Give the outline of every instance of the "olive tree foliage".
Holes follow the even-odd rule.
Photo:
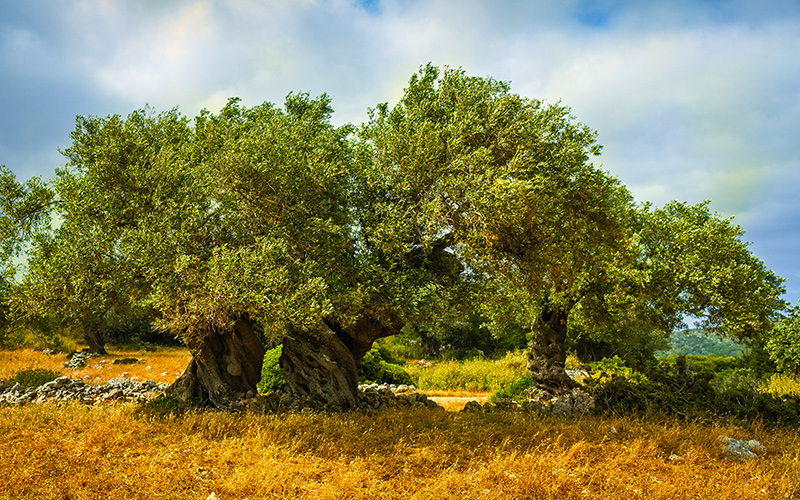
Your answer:
[[[616,280],[624,265],[626,238],[632,213],[631,196],[618,181],[588,161],[601,152],[594,131],[576,121],[561,103],[550,105],[510,93],[509,84],[488,78],[467,77],[462,70],[439,70],[429,65],[412,78],[403,98],[393,109],[379,105],[362,131],[387,185],[381,189],[391,201],[385,211],[375,210],[364,224],[388,240],[404,232],[393,226],[383,229],[389,210],[403,210],[402,224],[416,227],[422,243],[448,242],[451,255],[458,257],[472,285],[473,296],[498,332],[511,325],[526,325],[533,330],[534,344],[541,347],[532,356],[557,362],[543,367],[543,378],[555,378],[553,385],[569,383],[563,371],[567,314],[582,298],[602,292],[604,282]]]
[[[710,332],[741,342],[763,342],[772,324],[788,304],[782,299],[784,279],[778,276],[750,251],[748,242],[743,240],[744,230],[729,218],[725,218],[711,211],[708,201],[693,205],[673,201],[656,210],[646,204],[638,211],[635,226],[639,256],[638,261],[644,281],[646,303],[641,305],[649,312],[652,321],[658,321],[663,329],[670,331],[686,327],[683,321],[687,316],[696,321],[696,325]]]
[[[387,183],[375,189],[388,200],[362,222],[390,242],[411,226],[424,244],[443,243],[460,262],[472,290],[473,304],[479,304],[497,333],[513,325],[527,325],[533,338],[527,366],[540,387],[557,392],[572,384],[563,369],[568,336],[605,340],[618,344],[637,337],[648,347],[630,346],[633,356],[650,355],[688,316],[696,318],[706,329],[737,339],[757,340],[783,305],[781,280],[750,252],[740,227],[710,211],[706,202],[694,206],[673,202],[660,209],[635,205],[629,192],[616,179],[590,163],[601,151],[595,132],[575,120],[561,103],[551,105],[512,94],[507,83],[466,76],[462,70],[440,70],[429,65],[412,78],[401,101],[394,107],[377,106],[361,133],[370,148],[369,155]],[[403,218],[390,216],[400,210]]]
[[[263,351],[259,341],[260,331],[286,337],[284,344],[285,369],[296,374],[327,359],[345,365],[317,369],[349,372],[339,382],[351,393],[344,406],[355,405],[355,364],[378,337],[398,332],[406,319],[436,307],[445,272],[424,266],[432,249],[410,243],[403,247],[368,238],[357,218],[366,210],[355,203],[382,203],[362,188],[376,183],[370,171],[358,172],[351,126],[332,127],[330,98],[291,94],[282,109],[268,103],[247,109],[234,99],[216,115],[204,112],[191,121],[174,110],[157,115],[147,108],[123,117],[78,117],[72,145],[63,152],[69,160],[54,181],[62,227],[37,243],[24,284],[28,307],[54,310],[91,331],[106,311],[138,304],[152,308],[161,327],[179,334],[196,355],[178,387],[181,396],[220,405],[256,386]],[[324,382],[303,380],[296,385],[297,392]],[[298,359],[303,351],[318,355],[320,360]],[[330,343],[332,352],[314,353]],[[305,349],[307,342],[322,344]]]
[[[614,346],[614,354],[625,356],[632,364],[642,364],[658,350],[663,349],[670,334],[685,328],[687,319],[708,332],[752,345],[763,343],[768,336],[771,323],[777,319],[786,305],[782,298],[784,280],[769,269],[750,250],[741,227],[710,210],[708,201],[693,205],[672,201],[657,209],[646,203],[636,208],[630,218],[623,267],[614,280],[604,285],[601,293],[585,300],[574,309],[570,327],[574,336],[573,345],[583,341],[585,349],[599,348],[602,354],[608,355],[607,346]],[[579,353],[582,346],[575,345]]]
[[[18,182],[15,176],[4,164],[0,169],[0,341],[13,325],[19,325],[19,316],[11,311],[12,290],[15,286],[15,277],[20,265],[16,260],[26,248],[34,234],[49,224],[49,209],[52,202],[52,193],[39,178],[33,178],[23,183]]]
[[[528,367],[542,387],[555,391],[570,385],[563,368],[569,324],[578,325],[588,334],[615,337],[640,325],[667,330],[685,313],[701,315],[733,336],[749,336],[770,307],[779,280],[757,265],[730,224],[696,207],[637,208],[620,182],[590,162],[600,151],[595,132],[576,121],[561,103],[548,104],[511,93],[507,83],[428,65],[414,75],[397,105],[378,104],[361,127],[331,125],[331,99],[290,93],[282,108],[267,103],[247,109],[234,98],[217,114],[204,111],[191,121],[174,110],[158,114],[146,108],[123,117],[79,117],[66,155],[68,162],[53,181],[62,227],[37,241],[23,288],[28,307],[53,310],[83,326],[88,339],[106,311],[133,306],[151,308],[161,327],[180,335],[195,355],[171,393],[183,399],[222,406],[254,389],[260,376],[263,334],[282,338],[281,366],[290,392],[342,410],[358,406],[356,364],[378,338],[398,333],[409,322],[436,326],[477,311],[495,332],[522,325],[533,337]],[[741,277],[740,293],[762,285],[763,301],[749,307],[731,303],[737,296],[722,289]],[[708,273],[705,285],[677,268],[689,264]],[[725,268],[723,258],[736,258],[751,271]],[[706,246],[731,250],[726,256],[706,253]]]
[[[790,309],[786,315],[774,323],[767,340],[765,347],[770,357],[780,371],[794,374],[795,376],[800,375],[800,308],[796,307]]]
[[[94,352],[105,352],[101,329],[107,314],[140,307],[151,291],[150,268],[141,265],[142,260],[150,257],[139,251],[140,244],[134,235],[145,234],[151,220],[161,220],[171,212],[160,208],[162,203],[179,205],[187,202],[183,179],[172,169],[160,168],[180,155],[190,136],[187,120],[173,111],[154,116],[147,110],[138,110],[125,119],[118,116],[77,118],[71,146],[63,151],[68,163],[56,172],[53,187],[57,200],[56,213],[62,224],[49,235],[40,237],[33,250],[28,273],[21,287],[26,309],[35,313],[54,312],[66,321],[81,327],[85,340]],[[181,215],[188,220],[192,214],[187,210]]]

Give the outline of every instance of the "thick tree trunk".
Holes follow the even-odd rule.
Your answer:
[[[94,324],[84,324],[82,327],[84,340],[87,344],[91,352],[95,354],[103,355],[108,354],[104,347],[105,341],[101,332],[98,326]]]
[[[546,307],[534,328],[532,341],[527,361],[527,368],[537,386],[541,389],[553,394],[561,394],[572,388],[575,384],[565,372],[566,351],[567,313],[559,308],[552,310]]]
[[[347,411],[358,407],[358,396],[357,389],[358,381],[355,358],[342,340],[325,324],[311,330],[303,328],[292,328],[284,339],[281,356],[279,361],[288,387],[288,391],[292,396],[306,399],[329,411]]]
[[[246,319],[238,319],[230,331],[211,331],[205,338],[201,346],[184,372],[167,390],[167,394],[185,403],[199,406],[208,405],[220,408],[230,407],[231,403],[256,394],[256,387],[261,377],[261,370],[264,354],[264,350],[260,340],[253,328],[253,323]]]
[[[361,318],[351,327],[344,329],[334,323],[323,323],[312,329],[292,327],[284,339],[280,363],[289,392],[292,396],[306,399],[314,405],[329,411],[348,411],[359,407],[357,364],[370,349],[376,339],[400,332],[398,322],[394,320],[388,328],[380,321],[366,316]]]

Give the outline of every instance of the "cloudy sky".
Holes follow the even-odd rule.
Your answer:
[[[518,1],[426,0],[91,0],[59,1],[3,0],[0,4],[0,160],[22,179],[35,175],[49,178],[64,161],[56,150],[67,147],[76,115],[125,114],[149,104],[159,111],[176,107],[191,117],[204,108],[217,112],[230,96],[240,96],[247,107],[266,101],[281,103],[289,91],[327,92],[333,100],[335,123],[364,122],[367,109],[381,102],[395,103],[410,75],[425,63],[463,68],[470,74],[510,81],[514,92],[548,102],[563,101],[580,121],[598,130],[605,151],[598,163],[628,186],[638,200],[660,204],[672,199],[694,203],[711,198],[713,210],[731,217],[745,229],[753,251],[787,281],[787,299],[796,304],[800,293],[800,76],[800,2],[793,0],[682,0],[643,1],[587,0]]]

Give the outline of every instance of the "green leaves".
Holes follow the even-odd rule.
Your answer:
[[[191,120],[174,110],[156,114],[152,109],[137,110],[126,117],[78,117],[64,168],[59,170],[51,192],[36,179],[20,186],[5,168],[0,173],[0,233],[4,258],[19,251],[19,242],[46,224],[45,210],[56,198],[61,228],[38,237],[23,288],[29,309],[55,311],[76,321],[134,303],[153,308],[162,324],[193,343],[210,328],[224,328],[245,315],[277,331],[286,323],[311,326],[327,319],[346,327],[362,317],[433,321],[460,309],[484,311],[497,324],[530,324],[545,304],[576,312],[574,320],[606,337],[642,326],[664,332],[688,314],[706,317],[708,324],[737,337],[753,336],[780,306],[780,279],[762,266],[741,241],[741,229],[709,212],[706,205],[669,204],[661,210],[634,207],[631,195],[619,181],[589,162],[600,152],[596,132],[578,122],[561,103],[549,105],[511,93],[509,83],[466,75],[462,69],[439,69],[429,64],[413,75],[398,105],[379,104],[361,127],[331,125],[332,105],[328,95],[289,94],[282,109],[268,102],[248,109],[234,98],[217,114],[204,111]]]
[[[3,164],[0,168],[0,265],[9,267],[11,258],[16,257],[38,229],[48,225],[51,205],[54,197],[53,193],[40,179],[35,177],[21,184],[17,181],[14,174]]]
[[[672,201],[661,209],[652,210],[647,206],[643,207],[637,216],[642,255],[641,261],[648,276],[647,286],[659,312],[677,324],[684,314],[700,318],[704,328],[741,340],[760,339],[785,304],[781,298],[784,280],[765,267],[763,262],[753,255],[742,238],[744,231],[729,219],[723,219],[709,210],[708,202],[692,205]]]
[[[800,373],[800,319],[797,306],[789,311],[789,314],[776,322],[769,333],[765,346],[766,350],[780,371],[791,373],[796,376]]]

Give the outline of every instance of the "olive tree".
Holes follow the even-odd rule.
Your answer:
[[[263,353],[262,338],[271,335],[283,341],[280,363],[290,392],[336,410],[358,407],[356,365],[377,339],[398,333],[409,322],[430,324],[478,310],[497,332],[509,324],[525,326],[533,338],[527,366],[541,387],[557,392],[571,385],[563,369],[569,322],[618,331],[620,323],[672,324],[684,312],[701,315],[736,335],[748,335],[776,304],[773,293],[780,281],[757,264],[725,222],[676,205],[661,211],[637,209],[624,185],[589,161],[601,151],[594,131],[576,121],[561,103],[549,105],[511,93],[507,83],[428,65],[414,75],[397,105],[378,104],[361,127],[331,125],[331,99],[290,93],[282,108],[269,103],[247,108],[234,98],[217,114],[204,111],[191,121],[174,110],[160,114],[144,109],[123,117],[79,117],[66,155],[68,162],[53,181],[62,227],[37,243],[23,287],[35,307],[54,308],[92,332],[93,321],[110,309],[134,305],[151,308],[161,327],[179,335],[192,350],[193,360],[169,392],[180,399],[224,407],[257,387]],[[733,303],[741,296],[724,291],[723,265],[705,265],[708,248],[733,242],[727,257],[753,266],[739,292],[765,285],[762,301],[748,309]],[[684,264],[709,272],[709,283],[698,289],[693,275],[671,272]],[[678,252],[677,240],[696,247]]]

